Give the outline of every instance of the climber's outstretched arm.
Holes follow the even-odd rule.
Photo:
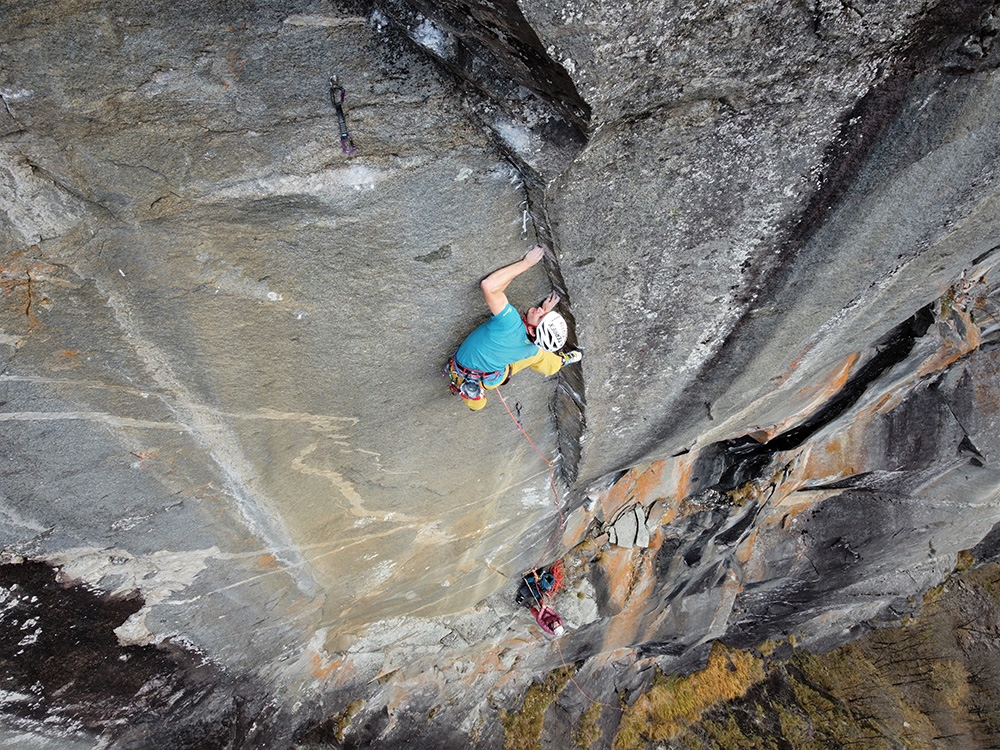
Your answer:
[[[546,249],[540,245],[536,245],[519,261],[496,270],[483,279],[480,284],[487,304],[492,314],[496,315],[504,309],[508,303],[505,290],[512,280],[538,263],[544,255]]]

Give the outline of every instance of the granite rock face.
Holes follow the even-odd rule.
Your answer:
[[[0,415],[4,470],[0,473],[1,619],[22,636],[3,643],[5,741],[27,732],[50,746],[355,746],[499,747],[529,684],[550,670],[574,666],[542,724],[553,738],[600,702],[601,747],[612,742],[618,700],[631,700],[654,672],[696,668],[715,639],[741,648],[788,635],[821,650],[913,610],[920,593],[946,576],[962,549],[985,561],[997,555],[998,299],[994,268],[1000,257],[998,9],[971,2],[772,6],[749,3],[442,2],[157,4],[116,2],[6,3],[0,10]],[[439,378],[443,361],[487,314],[476,282],[541,240],[554,252],[508,291],[521,310],[556,288],[585,360],[549,380],[524,372],[472,415]],[[522,572],[561,559],[566,583],[554,602],[571,632],[549,643],[514,597]],[[117,663],[140,702],[80,679],[92,659]],[[355,152],[342,150],[329,77],[336,75]],[[55,651],[50,637],[73,624],[88,634],[79,650]],[[51,654],[78,666],[31,681]]]

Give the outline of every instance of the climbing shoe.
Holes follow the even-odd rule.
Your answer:
[[[583,352],[576,350],[565,352],[561,352],[559,355],[562,361],[562,366],[566,366],[581,361]]]

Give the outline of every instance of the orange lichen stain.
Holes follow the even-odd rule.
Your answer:
[[[646,524],[650,530],[651,536],[659,531],[661,527],[670,523],[676,518],[677,512],[677,508],[672,502],[665,498],[657,498],[650,508]]]
[[[771,378],[769,381],[779,386],[790,378],[798,369],[801,363],[809,352],[815,347],[816,342],[808,344],[798,352],[789,364],[786,370],[783,374]]]
[[[867,421],[876,414],[886,413],[897,407],[904,399],[907,394],[907,391],[901,389],[888,393],[869,406],[859,411],[857,416],[854,421],[856,422]]]
[[[691,480],[697,454],[697,451],[680,457],[676,460],[674,470],[675,481],[674,482],[674,491],[676,497],[685,497],[691,493]]]
[[[63,349],[52,355],[56,358],[56,362],[49,367],[50,371],[57,371],[70,370],[79,367],[81,363],[79,358],[80,350],[75,350]]]
[[[619,508],[623,506],[631,496],[631,491],[634,484],[634,479],[635,475],[639,470],[636,466],[626,472],[620,479],[601,496],[600,501],[605,518],[609,519],[616,513]]]
[[[800,395],[805,395],[819,393],[821,403],[826,401],[846,384],[853,366],[858,359],[858,353],[853,353],[832,369],[826,382],[818,382],[799,391]]]
[[[140,466],[145,466],[145,464],[157,458],[158,454],[151,450],[147,449],[136,452],[131,450],[130,454],[140,460]]]
[[[648,506],[661,492],[664,479],[664,472],[668,466],[668,461],[658,460],[647,465],[634,467],[625,473],[600,499],[605,518],[610,519],[623,507],[627,504],[635,501]]]
[[[311,675],[319,679],[327,679],[331,673],[343,664],[343,660],[339,659],[327,662],[318,654],[313,654],[311,658]]]
[[[628,548],[613,546],[601,554],[600,563],[607,581],[610,592],[610,604],[616,609],[622,609],[626,604],[636,580],[637,571],[636,562],[637,553],[641,552],[640,548]]]
[[[503,652],[502,647],[497,646],[490,649],[481,655],[475,666],[465,678],[468,681],[473,681],[471,678],[482,676],[490,676],[509,672],[502,662],[501,657]]]
[[[189,487],[183,491],[184,494],[201,500],[214,501],[218,498],[213,494],[209,494],[206,490],[213,487],[211,482],[210,482],[203,485],[195,487]]]
[[[789,486],[785,494],[806,484],[816,484],[832,482],[851,476],[867,469],[867,457],[869,452],[865,442],[867,418],[862,418],[837,435],[831,436],[821,443],[812,446],[798,458],[794,475],[789,479],[795,483]]]
[[[0,260],[0,287],[6,296],[16,293],[20,299],[19,304],[27,320],[29,329],[41,326],[35,315],[39,306],[44,306],[51,303],[39,290],[39,285],[46,281],[45,274],[55,270],[56,266],[39,261],[29,262],[23,259],[24,251],[18,251]],[[36,250],[38,246],[33,246],[31,250]]]
[[[740,544],[736,551],[736,559],[742,564],[746,564],[750,559],[759,529],[754,529],[750,535]]]
[[[246,63],[246,59],[238,59],[239,55],[235,52],[233,52],[224,58],[229,65],[227,67],[234,80],[239,79],[240,75],[244,70]]]
[[[958,359],[979,348],[981,344],[981,331],[964,309],[954,307],[949,309],[947,316],[937,327],[937,332],[942,340],[938,351],[921,363],[917,371],[920,377],[940,372]]]
[[[655,555],[652,550],[644,550],[640,548],[628,548],[612,547],[603,552],[598,562],[607,581],[610,594],[610,605],[615,614],[612,620],[612,626],[606,634],[602,650],[612,649],[634,644],[644,626],[644,622],[652,607],[648,599],[657,589],[654,565]]]
[[[771,513],[761,521],[759,528],[765,528],[772,529],[777,527],[783,530],[789,528],[798,516],[820,502],[830,497],[834,491],[804,491],[787,496],[775,505]]]
[[[268,553],[265,553],[258,556],[256,559],[257,564],[264,569],[278,569],[278,562],[276,558]]]
[[[790,498],[786,498],[774,508],[772,512],[761,523],[759,529],[770,530],[775,530],[780,534],[787,534],[801,514],[810,509],[817,503],[829,496],[829,493],[807,492],[805,497],[796,496],[794,500]]]
[[[801,483],[844,476],[845,460],[849,463],[854,457],[854,448],[850,433],[848,432],[832,436],[822,443],[813,446],[803,454],[804,460],[800,460],[796,473],[796,479]]]
[[[651,463],[646,470],[636,476],[634,483],[634,496],[644,505],[648,505],[655,497],[663,480],[663,474],[666,467],[666,461],[659,460]]]
[[[759,442],[766,442],[798,423],[813,413],[844,387],[859,356],[858,353],[853,353],[832,368],[825,377],[820,377],[813,383],[799,390],[795,396],[789,399],[790,405],[795,411],[775,424],[755,430],[748,434]]]
[[[636,559],[631,582],[625,592],[625,608],[613,617],[602,648],[612,648],[636,643],[641,638],[645,620],[653,606],[649,601],[650,596],[658,589],[652,563],[653,557],[636,555]]]

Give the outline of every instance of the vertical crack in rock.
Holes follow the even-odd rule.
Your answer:
[[[827,148],[824,157],[825,168],[819,178],[818,187],[792,225],[787,227],[780,251],[767,263],[760,264],[755,270],[756,282],[751,286],[761,294],[767,286],[775,290],[784,284],[786,275],[794,267],[788,260],[798,254],[855,186],[863,170],[906,108],[913,106],[915,85],[918,79],[937,68],[945,79],[935,82],[938,88],[948,88],[955,76],[989,64],[988,60],[977,61],[974,66],[956,48],[957,40],[968,35],[970,30],[983,23],[984,5],[972,0],[956,0],[938,4],[910,34],[908,47],[902,51],[896,64],[842,119],[840,131]]]
[[[552,249],[544,267],[552,287],[561,298],[560,309],[570,327],[567,349],[576,347],[575,321],[571,311],[571,298],[558,263],[558,250],[545,207],[545,186],[568,166],[586,145],[590,110],[567,71],[547,54],[538,37],[514,0],[491,3],[466,2],[462,0],[434,3],[419,0],[380,0],[374,5],[454,79],[465,96],[468,113],[495,134],[497,148],[509,159],[524,180],[528,208],[533,222],[537,241]],[[561,478],[568,486],[576,481],[580,465],[585,403],[582,363],[560,371],[551,407],[556,423],[558,463]]]
[[[958,0],[937,5],[911,34],[909,47],[900,55],[900,60],[891,74],[875,87],[843,118],[840,133],[828,147],[825,156],[826,169],[820,178],[819,187],[789,233],[785,243],[785,252],[796,252],[815,232],[856,181],[864,165],[883,141],[883,137],[903,110],[912,102],[912,87],[917,77],[937,67],[954,74],[958,72],[954,44],[955,39],[966,35],[984,13],[984,4],[968,0]]]
[[[514,117],[523,116],[535,108],[539,120],[525,123],[548,141],[568,140],[582,146],[590,119],[590,107],[579,94],[572,79],[565,69],[548,55],[537,35],[514,0],[482,3],[454,0],[446,2],[427,2],[423,0],[380,0],[373,4],[406,33],[409,38],[462,82],[466,83]]]
[[[572,485],[578,477],[581,454],[581,441],[585,428],[585,395],[583,373],[584,362],[560,370],[557,376],[557,386],[551,405],[556,424],[556,438],[560,477],[568,485]],[[575,319],[571,311],[571,297],[558,263],[558,255],[544,203],[545,195],[541,185],[530,182],[526,188],[529,208],[535,220],[535,228],[538,241],[552,248],[551,257],[546,256],[546,271],[553,288],[561,299],[559,310],[567,321],[569,332],[566,346],[567,350],[578,348]]]

